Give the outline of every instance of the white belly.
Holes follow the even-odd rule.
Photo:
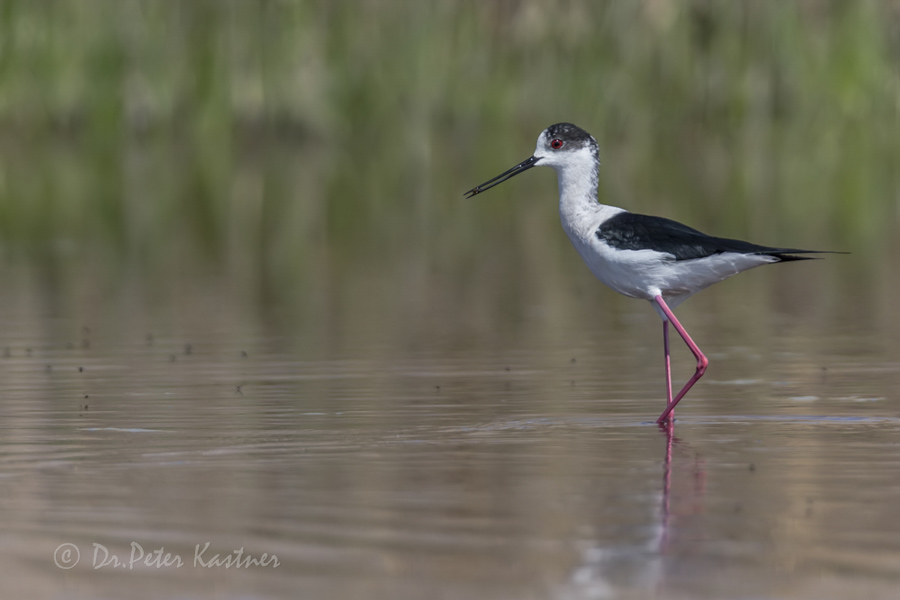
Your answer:
[[[570,239],[577,250],[594,275],[607,286],[626,296],[650,300],[661,294],[665,299],[678,298],[679,303],[691,295],[711,285],[750,268],[778,261],[775,257],[734,253],[721,253],[702,258],[678,261],[670,254],[649,250],[615,250],[593,236],[586,238],[576,234],[569,234]]]

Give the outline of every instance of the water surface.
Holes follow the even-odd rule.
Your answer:
[[[377,325],[365,332],[342,329],[311,344],[288,322],[242,312],[214,287],[161,309],[141,311],[126,292],[87,319],[34,302],[5,301],[10,328],[0,367],[2,567],[10,592],[21,598],[422,598],[796,598],[891,597],[900,582],[900,526],[897,521],[900,421],[897,411],[898,362],[884,338],[862,327],[857,337],[833,320],[792,316],[783,310],[754,311],[741,326],[718,326],[733,299],[729,288],[684,306],[683,320],[712,358],[709,373],[679,408],[673,435],[652,424],[662,402],[661,342],[656,317],[645,303],[610,301],[597,321],[554,320],[537,304],[512,322],[489,323],[465,345],[460,336],[404,334],[402,344]],[[688,352],[676,347],[676,377],[685,378],[692,368]]]

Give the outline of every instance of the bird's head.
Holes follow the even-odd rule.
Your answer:
[[[597,142],[589,133],[571,123],[557,123],[545,129],[538,138],[534,154],[529,158],[494,178],[466,192],[466,197],[469,198],[495,186],[535,166],[551,166],[560,174],[568,170],[585,170],[589,172],[596,169],[599,162],[599,151]]]

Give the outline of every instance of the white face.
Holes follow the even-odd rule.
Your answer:
[[[558,123],[547,128],[539,136],[535,152],[532,156],[512,168],[465,193],[466,198],[470,198],[487,190],[535,166],[549,166],[556,169],[561,185],[569,189],[573,185],[596,185],[596,173],[599,162],[596,140],[585,131],[569,123]]]
[[[570,167],[582,167],[592,165],[595,161],[593,150],[589,145],[578,140],[572,141],[553,137],[549,134],[549,130],[545,129],[540,135],[537,141],[534,157],[539,159],[535,166],[549,166],[559,170]]]

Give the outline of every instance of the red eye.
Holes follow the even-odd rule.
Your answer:
[[[550,144],[553,149],[560,149],[564,144],[563,140],[557,139],[553,139]]]

